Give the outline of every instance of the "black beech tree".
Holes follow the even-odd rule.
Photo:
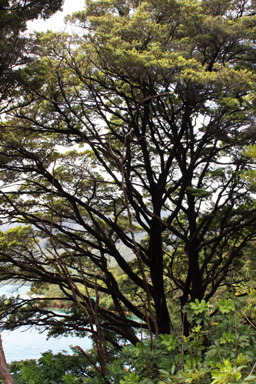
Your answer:
[[[19,71],[19,82],[15,90],[16,100],[1,127],[0,155],[1,165],[1,221],[11,226],[9,230],[1,233],[0,244],[1,280],[32,281],[36,287],[47,283],[59,286],[65,300],[69,300],[69,313],[57,316],[45,307],[48,298],[14,299],[2,303],[1,325],[12,329],[22,324],[41,325],[55,332],[102,332],[115,343],[119,337],[136,343],[138,329],[150,329],[154,334],[170,332],[173,301],[179,302],[180,311],[194,299],[209,301],[220,287],[228,283],[227,276],[232,269],[234,277],[244,261],[243,252],[256,235],[256,207],[251,186],[242,175],[252,167],[252,160],[243,154],[244,146],[255,143],[255,67],[256,7],[253,1],[223,0],[150,0],[144,1],[115,0],[111,1],[87,1],[86,10],[73,15],[71,21],[81,26],[81,34],[72,36],[51,33],[36,35],[31,43],[33,61]],[[190,323],[183,315],[185,335],[189,332]],[[89,326],[96,321],[96,328]]]

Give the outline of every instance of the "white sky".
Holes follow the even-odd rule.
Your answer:
[[[64,20],[63,20],[65,16],[84,9],[85,0],[65,0],[64,3],[62,12],[60,11],[56,12],[51,18],[45,21],[39,18],[39,19],[32,21],[28,22],[27,24],[28,30],[29,32],[36,31],[41,32],[45,32],[48,30],[52,30],[58,32],[63,31],[65,28]]]

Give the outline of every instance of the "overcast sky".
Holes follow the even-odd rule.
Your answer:
[[[46,31],[50,29],[56,31],[63,31],[65,27],[65,25],[63,20],[65,15],[71,14],[74,12],[79,11],[84,9],[84,6],[85,0],[66,0],[64,1],[63,12],[59,11],[53,15],[49,20],[43,21],[42,19],[38,19],[27,23],[28,30],[32,32],[33,30],[36,31]]]

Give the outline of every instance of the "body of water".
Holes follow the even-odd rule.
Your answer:
[[[92,347],[92,341],[88,338],[69,337],[51,338],[48,341],[46,332],[41,333],[33,328],[21,327],[14,331],[3,331],[1,334],[7,362],[29,359],[38,359],[41,355],[41,353],[51,350],[54,354],[63,351],[71,352],[70,346],[79,346],[86,350]],[[29,286],[24,286],[6,285],[0,287],[0,296],[5,294],[7,296],[20,294],[21,295],[25,295],[29,289]]]

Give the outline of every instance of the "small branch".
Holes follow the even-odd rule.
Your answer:
[[[0,376],[2,377],[4,384],[15,384],[11,375],[8,368],[4,352],[1,336],[1,333],[0,335]]]
[[[235,297],[233,283],[233,265],[232,263],[231,278],[231,284],[232,298],[234,306],[235,318],[235,342],[236,358],[238,355],[238,333],[237,316],[237,310],[236,308]]]
[[[244,311],[243,310],[241,311],[247,322],[255,329],[256,329],[256,327],[252,322],[246,315]]]
[[[184,352],[184,332],[185,318],[186,314],[185,309],[186,309],[184,305],[183,309],[184,307],[184,312],[182,318],[182,352],[181,350],[182,356],[182,371],[184,372],[185,363]]]
[[[102,373],[100,367],[97,366],[97,365],[87,352],[81,347],[79,346],[75,346],[74,348],[80,351],[88,360],[101,375]]]
[[[251,371],[249,376],[253,376],[252,375],[256,367],[256,363],[255,363]]]

